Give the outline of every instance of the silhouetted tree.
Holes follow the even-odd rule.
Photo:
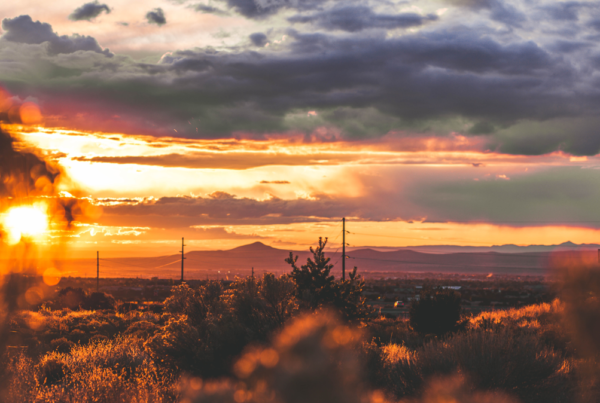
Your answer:
[[[307,258],[307,263],[299,267],[297,265],[298,256],[294,257],[292,251],[285,261],[292,266],[292,271],[290,275],[296,283],[297,289],[297,297],[303,302],[305,306],[314,309],[324,304],[331,304],[335,299],[336,289],[334,276],[330,274],[333,265],[329,264],[330,258],[325,257],[324,251],[327,241],[327,237],[324,241],[319,237],[319,246],[315,249],[309,247],[314,259]]]
[[[293,267],[290,277],[294,279],[297,287],[297,296],[305,308],[316,309],[322,306],[329,306],[339,311],[346,320],[358,320],[366,318],[370,312],[362,293],[364,286],[364,281],[357,274],[357,267],[350,273],[348,280],[336,282],[334,276],[330,274],[333,265],[329,264],[330,258],[326,258],[324,251],[327,241],[320,238],[318,248],[309,247],[314,259],[309,257],[306,264],[298,267],[297,262],[298,256],[294,257],[292,252],[285,261]]]

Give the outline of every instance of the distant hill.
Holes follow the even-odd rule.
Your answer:
[[[489,247],[485,246],[465,246],[443,245],[432,245],[397,248],[389,248],[396,250],[412,250],[427,253],[458,253],[465,252],[469,253],[478,252],[520,253],[539,252],[550,252],[582,250],[596,250],[600,249],[600,244],[576,244],[570,241],[557,245],[536,245],[520,246],[512,244],[502,245],[497,245]]]
[[[367,248],[347,250],[346,266],[348,270],[356,265],[363,274],[379,275],[383,273],[387,275],[400,275],[404,272],[486,273],[520,275],[545,275],[557,260],[574,252],[588,262],[596,263],[598,245],[578,245],[567,243],[557,246],[536,246],[520,247],[513,244],[487,248],[471,247],[439,246],[435,247],[427,246],[384,251]],[[285,261],[291,251],[271,247],[260,242],[257,242],[228,250],[202,251],[191,251],[185,254],[185,278],[230,278],[249,275],[253,267],[257,275],[266,272],[281,274],[290,272],[291,268]],[[181,270],[181,256],[177,254],[165,256],[146,258],[113,258],[101,260],[101,275],[107,277],[144,277],[179,278]],[[56,262],[57,268],[74,276],[95,276],[96,262],[92,259],[75,259]],[[338,277],[341,272],[341,250],[336,253],[326,252],[334,267],[333,272]],[[310,251],[292,251],[294,256],[298,256],[298,265],[304,264],[310,255]]]

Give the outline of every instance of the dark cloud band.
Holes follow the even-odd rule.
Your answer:
[[[97,0],[93,2],[87,3],[78,8],[70,15],[69,14],[69,19],[76,21],[85,20],[90,21],[94,19],[99,16],[102,12],[106,12],[107,14],[111,12],[110,8],[105,4],[99,4]]]

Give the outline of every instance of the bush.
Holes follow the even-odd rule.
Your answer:
[[[107,294],[102,292],[94,292],[86,298],[82,307],[89,310],[104,310],[106,309],[111,310],[115,310],[115,301],[112,295]]]
[[[87,296],[87,292],[81,288],[77,288],[67,287],[59,291],[58,298],[58,305],[62,308],[77,309],[81,307],[86,302]]]
[[[7,395],[11,401],[28,402],[96,402],[109,403],[174,401],[176,397],[173,377],[168,373],[159,369],[151,358],[140,348],[138,344],[127,338],[120,338],[110,341],[101,341],[83,346],[75,346],[70,353],[51,352],[42,357],[37,365],[27,358],[22,357],[9,363],[13,375]]]
[[[473,331],[457,334],[444,341],[433,340],[414,352],[403,346],[393,345],[383,346],[380,351],[381,367],[376,370],[385,377],[384,387],[399,397],[411,396],[422,390],[427,379],[459,373],[464,374],[479,390],[501,390],[516,395],[526,402],[572,402],[575,398],[574,364],[560,353],[546,347],[536,334],[505,329],[497,332],[481,331]]]
[[[448,290],[433,292],[427,291],[422,293],[419,300],[412,303],[410,310],[410,325],[416,331],[422,334],[433,334],[440,336],[453,331],[457,329],[461,314],[461,298],[459,293]]]
[[[39,364],[37,366],[37,380],[39,384],[46,385],[53,385],[63,380],[63,379],[67,374],[69,369],[67,364],[62,360],[56,358],[56,356],[46,356],[41,359]]]
[[[60,353],[69,353],[75,344],[72,342],[63,337],[61,338],[52,340],[50,343],[51,349],[52,351],[56,351]]]

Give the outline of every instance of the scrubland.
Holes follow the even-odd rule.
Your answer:
[[[228,290],[215,281],[193,289],[184,284],[175,286],[165,303],[166,311],[159,314],[121,313],[111,310],[44,309],[11,313],[8,324],[11,335],[19,335],[25,348],[7,348],[2,387],[2,400],[14,402],[158,402],[304,403],[469,402],[600,402],[598,324],[600,317],[597,273],[591,272],[566,278],[560,298],[553,302],[463,317],[450,330],[433,334],[416,331],[414,322],[381,318],[368,310],[360,297],[361,282],[357,275],[343,283],[324,275],[313,289],[306,276],[272,276],[237,280]]]

